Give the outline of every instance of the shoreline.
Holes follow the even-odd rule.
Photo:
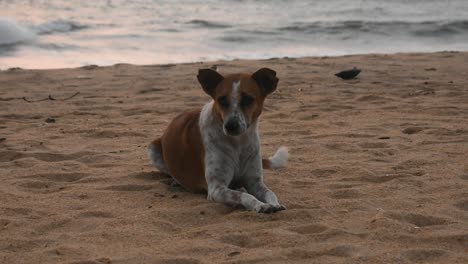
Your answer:
[[[47,70],[22,70],[0,71],[0,228],[0,262],[9,263],[375,263],[467,263],[468,229],[468,169],[465,164],[468,145],[468,79],[468,52],[440,52],[436,53],[403,53],[383,55],[374,54],[319,58],[315,57],[284,59],[219,61],[200,63],[140,66],[121,64],[112,66]],[[270,156],[282,144],[290,149],[290,159],[286,169],[264,171],[265,182],[288,209],[271,215],[259,215],[208,201],[204,195],[190,193],[171,185],[170,179],[151,166],[147,154],[147,145],[162,133],[171,119],[186,109],[199,108],[210,99],[203,91],[196,79],[198,68],[218,65],[221,73],[249,72],[265,66],[277,71],[279,79],[278,90],[266,99],[259,125],[263,156]],[[335,77],[334,73],[354,67],[363,70],[357,78],[345,81]]]
[[[335,58],[355,56],[386,56],[410,54],[426,54],[449,53],[468,53],[468,50],[439,50],[441,51],[421,52],[410,52],[412,51],[404,52],[406,51],[391,53],[360,53],[340,55],[307,56],[291,56],[275,57],[255,59],[253,58],[243,58],[211,60],[196,61],[188,62],[166,63],[137,64],[128,63],[124,62],[117,63],[110,65],[88,64],[80,66],[69,67],[47,68],[25,68],[16,66],[3,69],[0,67],[0,71],[7,71],[20,69],[23,70],[53,70],[74,69],[90,67],[112,67],[120,65],[124,65],[139,66],[143,67],[148,66],[158,66],[187,65],[210,63],[228,63],[238,61],[264,61],[284,59],[318,59]]]

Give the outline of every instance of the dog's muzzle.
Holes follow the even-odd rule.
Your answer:
[[[243,130],[241,125],[240,125],[238,120],[234,119],[229,119],[224,125],[224,129],[225,133],[231,136],[237,136],[243,133]]]

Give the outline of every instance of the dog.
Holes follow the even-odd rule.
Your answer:
[[[152,162],[161,172],[169,175],[179,184],[189,191],[207,193],[208,200],[225,204],[229,206],[240,207],[259,213],[272,213],[286,209],[278,200],[276,195],[263,183],[263,169],[273,169],[285,167],[289,156],[287,147],[280,147],[274,155],[268,159],[262,159],[258,129],[258,119],[262,111],[265,98],[276,90],[278,81],[275,71],[268,68],[262,68],[252,74],[233,74],[224,76],[212,69],[199,69],[197,78],[203,89],[213,100],[205,105],[201,110],[188,111],[179,115],[173,119],[161,137],[153,141],[149,146],[149,155]]]

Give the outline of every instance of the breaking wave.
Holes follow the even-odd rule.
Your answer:
[[[12,46],[18,44],[25,43],[29,43],[35,40],[35,34],[31,30],[26,27],[19,24],[12,19],[4,18],[0,18],[0,46]]]
[[[88,26],[73,21],[63,20],[53,20],[55,21],[50,21],[33,27],[35,31],[38,35],[43,35],[57,33],[64,33],[76,31],[88,28]]]
[[[278,30],[283,31],[297,32],[313,34],[317,33],[318,34],[336,34],[354,32],[364,32],[385,35],[390,35],[394,33],[404,33],[416,36],[423,36],[438,37],[459,34],[468,34],[468,20],[450,21],[425,21],[419,22],[397,21],[372,21],[350,20],[348,21],[321,22],[301,23],[296,23],[283,27],[278,28]]]

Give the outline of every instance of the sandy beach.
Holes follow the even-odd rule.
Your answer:
[[[222,61],[199,63],[141,66],[123,64],[107,67],[85,67],[72,69],[40,70],[13,69],[0,71],[0,263],[157,263],[176,264],[215,263],[468,263],[468,52],[440,52],[312,58]],[[208,201],[204,195],[190,193],[170,185],[170,179],[151,166],[147,154],[147,144],[162,133],[171,119],[184,110],[199,108],[210,99],[202,90],[196,79],[197,69],[217,65],[221,73],[252,72],[261,67],[276,69],[280,79],[278,90],[267,99],[260,121],[260,128],[263,156],[269,156],[281,145],[289,146],[291,157],[287,168],[265,172],[265,181],[288,209],[271,215],[258,214],[228,207]],[[363,70],[357,79],[344,81],[333,74],[355,66]]]

